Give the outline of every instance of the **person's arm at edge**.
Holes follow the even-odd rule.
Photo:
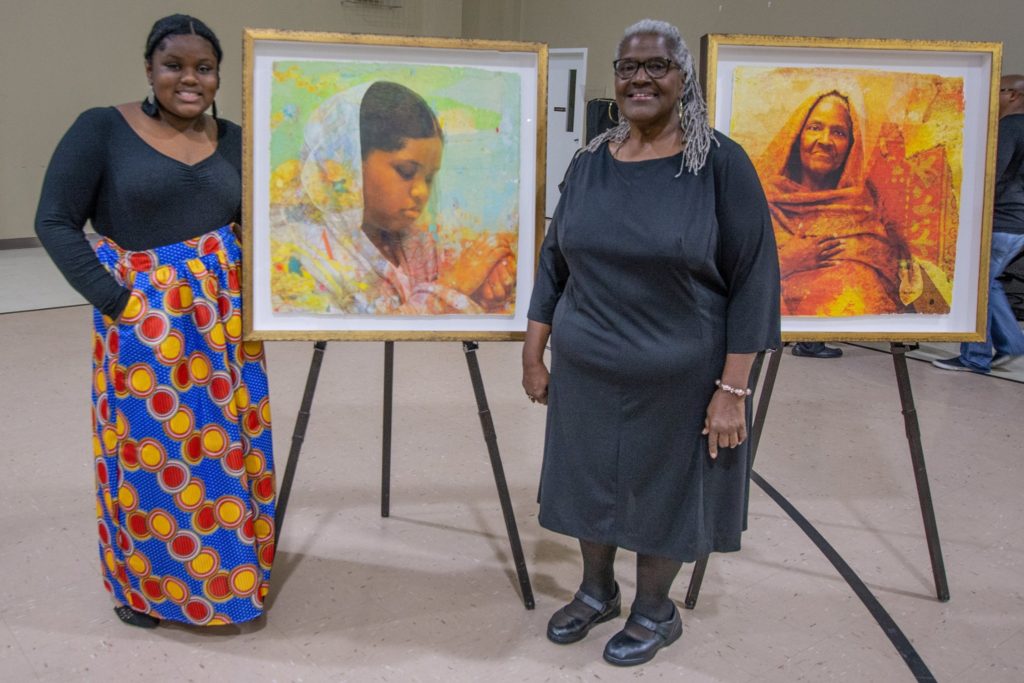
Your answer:
[[[529,320],[522,353],[523,373],[522,385],[528,397],[533,401],[546,405],[549,379],[549,372],[544,362],[544,353],[551,330],[551,326],[534,320]]]
[[[59,143],[47,168],[35,220],[36,234],[58,268],[74,289],[105,315],[115,319],[122,313],[128,301],[130,290],[120,285],[99,261],[84,234],[83,227],[94,211],[97,192],[103,175],[105,144],[110,117],[120,115],[109,109],[92,109],[81,114]]]

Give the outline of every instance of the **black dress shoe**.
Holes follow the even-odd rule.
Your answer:
[[[617,617],[621,612],[621,596],[617,582],[614,595],[606,601],[601,601],[581,591],[577,592],[574,597],[574,602],[580,602],[595,611],[593,615],[587,618],[574,617],[565,613],[567,606],[560,609],[552,616],[548,623],[547,634],[548,639],[559,644],[569,644],[582,640],[594,625]],[[564,613],[564,623],[555,624],[556,619],[563,623],[563,619],[557,619]]]
[[[653,659],[658,650],[669,645],[678,639],[684,630],[680,614],[673,603],[673,615],[666,621],[656,622],[635,612],[631,613],[627,621],[637,624],[652,633],[649,638],[637,639],[623,630],[611,638],[606,645],[603,656],[606,661],[617,666],[632,666],[642,664]]]
[[[160,620],[147,614],[135,610],[125,605],[114,606],[115,613],[122,622],[142,628],[149,629],[155,628],[159,625]]]
[[[828,359],[841,357],[843,353],[842,349],[827,346],[822,342],[797,342],[792,349],[792,355],[800,357],[804,357]]]

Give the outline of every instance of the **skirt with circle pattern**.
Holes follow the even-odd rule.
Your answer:
[[[240,249],[230,225],[187,241],[144,251],[125,251],[107,239],[95,245],[100,260],[132,294],[118,323],[94,310],[93,381],[92,385],[97,518],[104,584],[116,601],[158,618],[198,625],[216,625],[249,621],[261,616],[274,554],[274,516],[275,492],[268,385],[262,343],[241,341]]]

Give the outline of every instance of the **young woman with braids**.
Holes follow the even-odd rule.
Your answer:
[[[215,104],[222,53],[218,38],[202,21],[185,15],[172,15],[155,22],[145,46],[145,71],[152,89],[145,101],[92,109],[81,114],[59,144],[47,170],[36,219],[37,234],[66,279],[93,305],[93,447],[100,554],[105,586],[113,597],[117,616],[130,625],[152,628],[162,619],[200,625],[244,622],[261,616],[274,552],[274,482],[268,389],[262,345],[241,340],[240,251],[233,228],[241,209],[241,130],[236,124],[217,118]],[[103,239],[91,248],[82,230],[88,220]]]
[[[779,269],[768,206],[752,163],[738,145],[710,128],[691,57],[676,27],[647,19],[627,28],[614,63],[616,96],[623,122],[592,141],[572,162],[542,250],[523,352],[523,385],[529,399],[549,406],[538,518],[544,527],[580,539],[583,577],[574,599],[551,616],[546,634],[554,643],[576,643],[595,625],[619,616],[621,599],[612,566],[618,547],[637,552],[636,594],[626,626],[605,644],[604,658],[615,665],[640,665],[682,634],[682,622],[668,591],[682,563],[740,548],[748,483],[748,381],[755,353],[780,346]],[[550,334],[551,370],[546,369],[542,355]]]

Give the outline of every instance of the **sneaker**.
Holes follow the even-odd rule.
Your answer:
[[[1012,354],[1002,353],[996,353],[991,362],[991,367],[996,368],[1001,368],[1013,362],[1013,361],[1017,356]]]
[[[941,369],[955,371],[972,372],[980,374],[988,374],[989,371],[972,367],[964,364],[959,356],[947,359],[938,359],[932,361],[932,365]]]

